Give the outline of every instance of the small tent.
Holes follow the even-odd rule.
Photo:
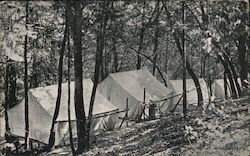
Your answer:
[[[222,100],[225,99],[224,81],[224,79],[215,79],[212,85],[212,92],[215,97],[216,100],[220,100],[218,99]],[[227,80],[227,84],[228,88],[227,91],[228,97],[231,97],[232,94],[231,91],[229,80]],[[237,80],[240,85],[242,84],[240,83],[241,81],[239,77]]]
[[[137,70],[117,73],[110,74],[106,79],[101,82],[98,86],[99,91],[109,100],[121,110],[126,110],[126,100],[128,97],[128,118],[134,120],[140,118],[143,112],[144,106],[143,107],[144,97],[144,87],[145,89],[145,103],[147,104],[152,101],[159,100],[163,98],[172,96],[173,92],[162,84],[146,69]],[[164,113],[169,110],[173,103],[172,99],[170,99],[157,104],[160,113]],[[120,116],[125,115],[121,113]]]
[[[54,112],[57,96],[57,85],[52,85],[50,86],[42,87],[30,89],[28,93],[29,111],[29,121],[30,129],[29,136],[30,138],[44,143],[48,143],[48,139],[52,122],[52,117]],[[108,100],[97,91],[93,110],[93,116],[99,115],[99,118],[94,118],[91,127],[91,134],[95,134],[101,131],[111,130],[114,129],[117,119],[117,114],[118,108],[110,103]],[[67,83],[62,83],[62,92],[60,109],[58,117],[56,122],[55,129],[55,145],[61,145],[68,141],[68,94],[67,89],[68,91]],[[18,105],[8,111],[9,120],[10,128],[10,132],[14,135],[23,137],[25,134],[24,109],[24,99]],[[85,79],[83,82],[83,93],[85,113],[87,117],[88,115],[89,105],[93,84],[90,79]],[[71,100],[70,104],[73,135],[76,135],[76,122],[74,102],[74,81],[71,84]],[[104,114],[101,117],[100,114]]]
[[[186,79],[187,98],[187,102],[188,104],[192,104],[197,105],[198,103],[198,97],[196,89],[196,87],[193,80],[191,79]],[[183,93],[183,80],[181,79],[179,80],[168,80],[168,85],[176,92],[174,93],[180,95],[176,97],[175,96],[176,101],[180,98],[182,93]],[[209,101],[209,95],[207,86],[205,80],[202,78],[200,78],[199,81],[200,83],[203,96],[203,103],[207,104]]]

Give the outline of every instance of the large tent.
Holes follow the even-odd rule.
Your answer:
[[[198,103],[198,97],[196,89],[196,87],[193,80],[191,79],[186,79],[187,98],[187,102],[188,104],[192,104],[197,105]],[[168,80],[168,86],[174,90],[176,95],[177,94],[180,95],[174,98],[177,100],[181,97],[181,96],[183,92],[183,81],[182,79],[180,80]],[[209,101],[209,94],[207,86],[205,80],[203,78],[199,78],[199,83],[200,83],[203,96],[203,103],[207,104]]]
[[[48,143],[48,139],[54,111],[56,101],[57,97],[57,85],[50,85],[52,86],[41,87],[29,90],[28,94],[29,110],[29,122],[30,128],[29,137],[32,139],[37,140],[44,143]],[[114,129],[117,119],[117,114],[118,108],[110,103],[108,100],[97,91],[94,105],[93,114],[95,116],[100,116],[93,119],[93,123],[91,129],[91,134],[95,134],[101,131],[111,130]],[[55,127],[55,145],[59,145],[63,144],[67,141],[68,133],[68,94],[67,89],[68,91],[67,83],[62,83],[62,92],[60,110]],[[11,134],[23,137],[25,134],[24,109],[24,99],[18,105],[8,111],[9,121],[11,131]],[[85,113],[87,117],[88,115],[90,98],[93,86],[92,80],[86,78],[83,82],[83,93]],[[71,100],[70,104],[72,125],[73,131],[73,135],[76,135],[76,122],[74,102],[74,81],[71,84]]]
[[[222,100],[225,99],[225,95],[224,84],[224,79],[215,79],[212,85],[212,92],[215,97],[216,100],[220,100],[218,99]],[[231,91],[229,80],[227,80],[227,88],[228,86],[227,92],[229,98],[232,94],[231,93]],[[237,80],[240,85],[241,85],[241,81],[239,77]]]
[[[143,104],[144,100],[144,87],[145,89],[145,103],[148,104],[152,101],[159,100],[163,98],[172,96],[173,92],[162,84],[146,69],[137,70],[117,73],[110,74],[106,79],[101,82],[98,86],[99,91],[108,99],[121,110],[126,110],[126,99],[128,99],[128,107],[129,111],[128,114],[128,118],[134,120],[140,118],[144,108]],[[171,109],[173,105],[173,99],[168,99],[170,100],[163,101],[157,104],[159,113],[164,113]],[[120,115],[123,116],[122,112]]]

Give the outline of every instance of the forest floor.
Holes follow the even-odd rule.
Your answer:
[[[126,128],[110,132],[104,133],[98,136],[94,143],[91,146],[91,150],[86,153],[82,154],[83,156],[88,155],[113,155],[172,155],[213,156],[219,156],[217,155],[226,156],[231,155],[250,156],[250,113],[248,109],[250,102],[250,97],[247,98],[226,101],[211,105],[203,112],[193,109],[189,109],[188,120],[184,120],[180,115],[173,114],[163,118],[158,119],[135,124]],[[44,155],[70,155],[70,147],[61,148],[56,149]]]

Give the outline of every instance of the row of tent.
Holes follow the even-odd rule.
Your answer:
[[[96,134],[102,131],[112,130],[116,128],[121,124],[121,120],[126,112],[120,113],[118,112],[127,109],[126,101],[128,101],[128,119],[134,120],[140,118],[144,112],[148,112],[148,107],[145,107],[145,105],[158,100],[157,107],[157,111],[159,114],[163,114],[167,113],[174,108],[182,93],[182,80],[167,80],[168,87],[166,87],[160,82],[146,69],[139,70],[131,71],[110,74],[106,79],[99,84],[95,99],[93,112],[94,118],[91,127],[91,134]],[[30,89],[28,93],[29,111],[29,137],[34,140],[47,144],[57,97],[57,85],[51,85],[49,86]],[[55,145],[60,145],[65,144],[68,140],[69,135],[68,130],[68,88],[67,83],[62,83],[62,92],[60,110],[56,123],[55,130]],[[10,133],[15,136],[24,137],[25,135],[24,99],[17,105],[8,111],[10,129]],[[89,103],[93,85],[92,79],[85,79],[83,82],[83,87],[84,105],[86,116],[88,116]],[[193,81],[188,79],[187,82],[187,102],[190,104],[197,104],[197,95],[195,86]],[[70,104],[73,135],[76,135],[76,121],[74,103],[74,82],[71,82],[71,99]],[[203,93],[204,103],[208,103],[209,99],[208,89],[204,79],[199,79]],[[212,86],[220,98],[224,92],[221,82],[217,82]],[[3,127],[4,120],[1,120],[1,127]],[[4,130],[1,129],[2,136]],[[169,100],[160,100],[165,98]]]

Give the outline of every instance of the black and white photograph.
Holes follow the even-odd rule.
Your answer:
[[[0,0],[0,156],[250,156],[250,16],[250,0],[57,0],[19,0]]]

